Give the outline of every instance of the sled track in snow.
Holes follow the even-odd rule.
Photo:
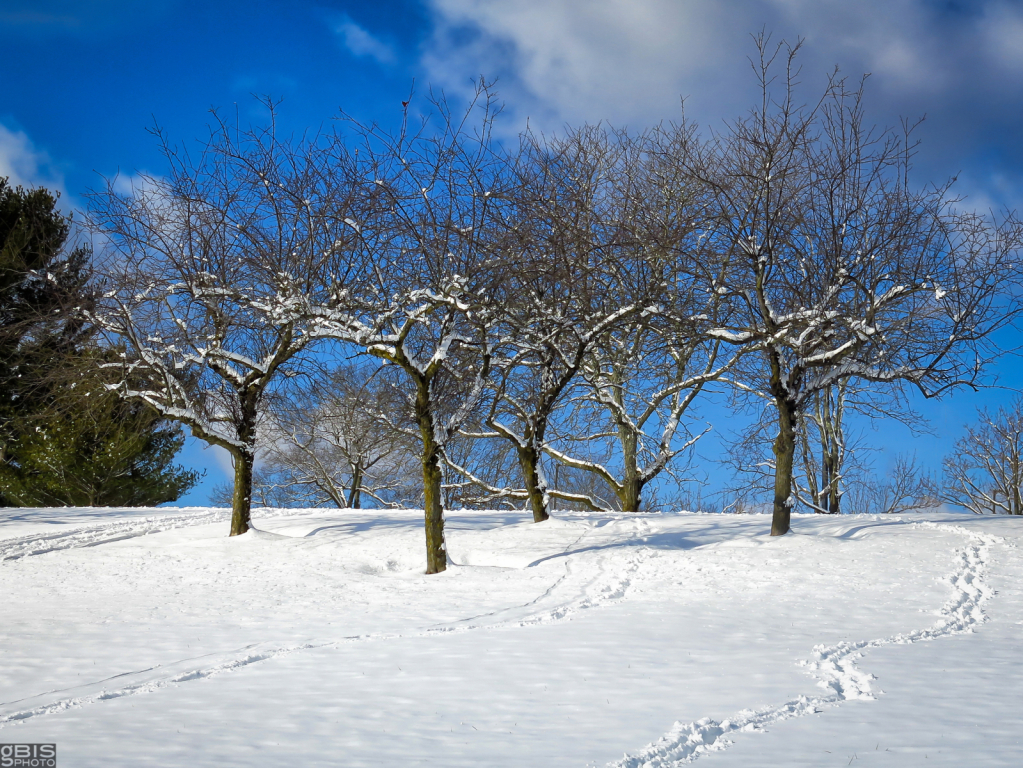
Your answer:
[[[56,551],[95,546],[179,528],[224,521],[229,519],[229,510],[219,510],[209,512],[149,517],[77,528],[51,533],[37,534],[0,540],[0,561],[9,561]]]
[[[383,641],[407,637],[425,637],[481,630],[548,624],[568,620],[578,612],[623,600],[648,556],[641,549],[621,559],[612,553],[596,556],[598,573],[590,579],[583,573],[576,579],[570,562],[566,563],[566,573],[537,598],[523,605],[412,632],[358,635],[331,640],[289,645],[267,643],[253,644],[235,651],[190,658],[141,670],[127,672],[108,678],[0,704],[0,729],[40,717],[130,696],[155,692],[162,689],[243,669],[254,664],[304,651],[335,647],[353,643]],[[547,607],[555,593],[571,586],[576,586],[576,595],[569,601]],[[165,518],[162,527],[98,540],[97,544],[170,529]],[[83,537],[64,547],[52,547],[45,551],[92,545]],[[181,516],[184,520],[173,527],[195,524],[203,515]],[[67,533],[92,534],[90,530]],[[103,530],[112,533],[108,525]],[[27,552],[24,556],[42,552]]]
[[[261,651],[255,650],[256,646],[248,646],[246,654],[239,657],[224,658],[235,654],[219,654],[220,661],[200,668],[189,668],[197,659],[187,660],[166,666],[162,665],[138,671],[126,673],[104,680],[67,689],[53,691],[8,704],[17,704],[75,690],[79,694],[50,701],[0,717],[0,728],[36,717],[58,713],[92,704],[155,691],[189,681],[205,679],[288,653],[315,647],[310,644],[292,647],[270,648]],[[107,690],[104,685],[123,678],[134,679],[131,683]]]
[[[0,539],[0,561],[10,561],[57,551],[91,547],[182,528],[222,522],[227,523],[230,519],[230,509],[198,508],[202,511],[171,515],[155,515],[96,525],[73,528],[52,533],[43,533],[5,539]],[[273,509],[261,509],[259,518],[263,519],[302,514],[309,510]]]
[[[609,764],[607,768],[667,768],[691,763],[707,753],[723,750],[732,744],[731,736],[738,733],[761,731],[773,724],[792,718],[816,713],[851,699],[871,700],[875,698],[870,685],[873,675],[858,669],[855,662],[869,649],[896,644],[909,644],[969,632],[987,620],[981,606],[995,593],[984,580],[991,544],[1004,543],[1001,537],[973,532],[962,526],[924,522],[918,526],[964,535],[969,543],[954,551],[958,566],[948,578],[954,593],[940,610],[940,618],[932,627],[872,640],[814,647],[811,659],[799,663],[830,693],[814,697],[800,696],[781,705],[754,710],[743,710],[730,718],[720,721],[707,718],[687,723],[676,722],[667,734],[635,753]]]

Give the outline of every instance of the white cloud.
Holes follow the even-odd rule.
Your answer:
[[[890,127],[928,115],[916,136],[924,141],[914,163],[914,178],[923,183],[943,180],[968,169],[991,198],[1012,206],[1023,186],[1023,147],[1016,136],[1023,117],[1023,8],[1017,0],[976,0],[970,3],[937,3],[930,0],[677,0],[428,0],[433,31],[422,47],[421,62],[428,82],[460,96],[470,94],[473,77],[497,78],[497,92],[506,106],[503,133],[514,136],[526,123],[547,133],[569,124],[601,121],[636,128],[679,117],[682,97],[690,120],[713,127],[742,115],[757,102],[757,83],[747,59],[756,52],[750,34],[767,31],[774,41],[806,42],[797,60],[803,100],[818,96],[834,66],[854,83],[862,74],[872,74],[866,90],[867,121]],[[1010,179],[1009,185],[986,187],[999,171]]]
[[[957,208],[968,211],[975,211],[985,215],[992,214],[999,217],[1007,210],[1023,211],[1023,180],[1019,176],[996,170],[985,174],[964,173],[953,188],[954,193],[964,198]]]
[[[721,35],[716,31],[726,26],[730,10],[714,0],[697,0],[685,4],[670,0],[520,0],[514,4],[488,0],[433,0],[437,30],[424,55],[432,81],[456,88],[463,87],[471,76],[499,77],[499,89],[514,106],[556,127],[562,120],[607,119],[620,123],[678,114],[680,95],[688,95],[727,60],[720,55]]]
[[[130,174],[118,173],[112,180],[112,190],[119,195],[133,197],[146,195],[151,196],[162,196],[164,189],[165,180],[158,176],[145,173]]]
[[[369,57],[383,64],[392,63],[396,58],[393,49],[388,45],[373,35],[350,19],[346,19],[336,26],[334,32],[338,34],[346,48],[354,55],[358,57]]]
[[[213,460],[213,466],[207,465],[210,469],[218,469],[227,478],[233,478],[234,474],[234,460],[230,453],[225,449],[216,445],[207,445],[203,447],[212,454]]]
[[[65,192],[63,176],[55,167],[53,162],[45,151],[38,149],[24,132],[11,130],[0,123],[0,177],[7,177],[12,186],[20,185],[27,188],[42,186],[61,193]]]
[[[566,121],[609,119],[616,123],[646,122],[677,116],[680,95],[696,113],[717,119],[736,116],[747,108],[755,85],[746,58],[755,52],[749,36],[765,28],[776,40],[805,38],[806,45],[800,57],[804,81],[817,85],[836,64],[850,77],[873,72],[873,88],[897,98],[927,99],[949,88],[966,88],[975,72],[962,72],[962,63],[981,42],[982,13],[954,20],[923,0],[734,0],[728,3],[713,0],[519,0],[430,0],[436,29],[423,54],[432,82],[460,88],[478,74],[500,78],[499,89],[512,107],[553,128]],[[1021,50],[1020,38],[1005,34],[1006,58]]]

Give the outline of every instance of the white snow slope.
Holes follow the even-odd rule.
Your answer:
[[[540,525],[512,512],[449,512],[447,528],[451,565],[445,574],[425,576],[420,511],[255,511],[259,531],[228,539],[225,510],[156,510],[0,510],[0,743],[56,743],[60,766],[673,766],[697,762],[711,766],[1023,766],[1020,715],[1023,706],[1023,519],[944,515],[794,517],[792,535],[771,539],[767,516],[565,514]]]

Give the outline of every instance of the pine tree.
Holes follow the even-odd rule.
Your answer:
[[[98,368],[84,368],[83,364],[95,363],[95,350],[77,360],[80,374],[70,391],[33,400],[38,410],[13,421],[6,460],[0,467],[0,493],[7,504],[19,506],[147,506],[175,500],[194,485],[200,474],[171,464],[185,438],[180,428],[163,421],[153,409],[143,403],[122,400],[117,393],[107,389]]]
[[[77,310],[92,303],[88,280],[91,252],[86,246],[68,247],[72,223],[56,210],[56,198],[46,190],[13,188],[0,177],[0,506],[72,505],[150,505],[174,500],[195,484],[198,474],[170,464],[185,440],[180,428],[170,426],[145,404],[127,403],[106,388],[101,364],[116,353],[97,349]]]
[[[19,408],[18,398],[25,396],[26,384],[20,368],[30,360],[44,354],[71,347],[84,340],[86,333],[80,321],[67,311],[73,302],[88,298],[86,289],[88,265],[91,254],[87,247],[80,246],[64,252],[70,233],[70,222],[56,210],[56,198],[43,188],[28,190],[10,187],[6,178],[0,177],[0,409],[4,409],[3,420],[10,416],[10,410]]]

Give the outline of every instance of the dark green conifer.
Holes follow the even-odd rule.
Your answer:
[[[0,506],[77,505],[150,505],[174,500],[194,485],[199,476],[171,463],[185,440],[180,428],[160,419],[154,410],[142,403],[128,403],[106,388],[101,364],[116,352],[99,350],[91,341],[91,330],[84,324],[82,311],[92,302],[89,281],[90,250],[87,246],[69,247],[71,224],[56,208],[56,199],[48,190],[13,188],[0,177]]]

